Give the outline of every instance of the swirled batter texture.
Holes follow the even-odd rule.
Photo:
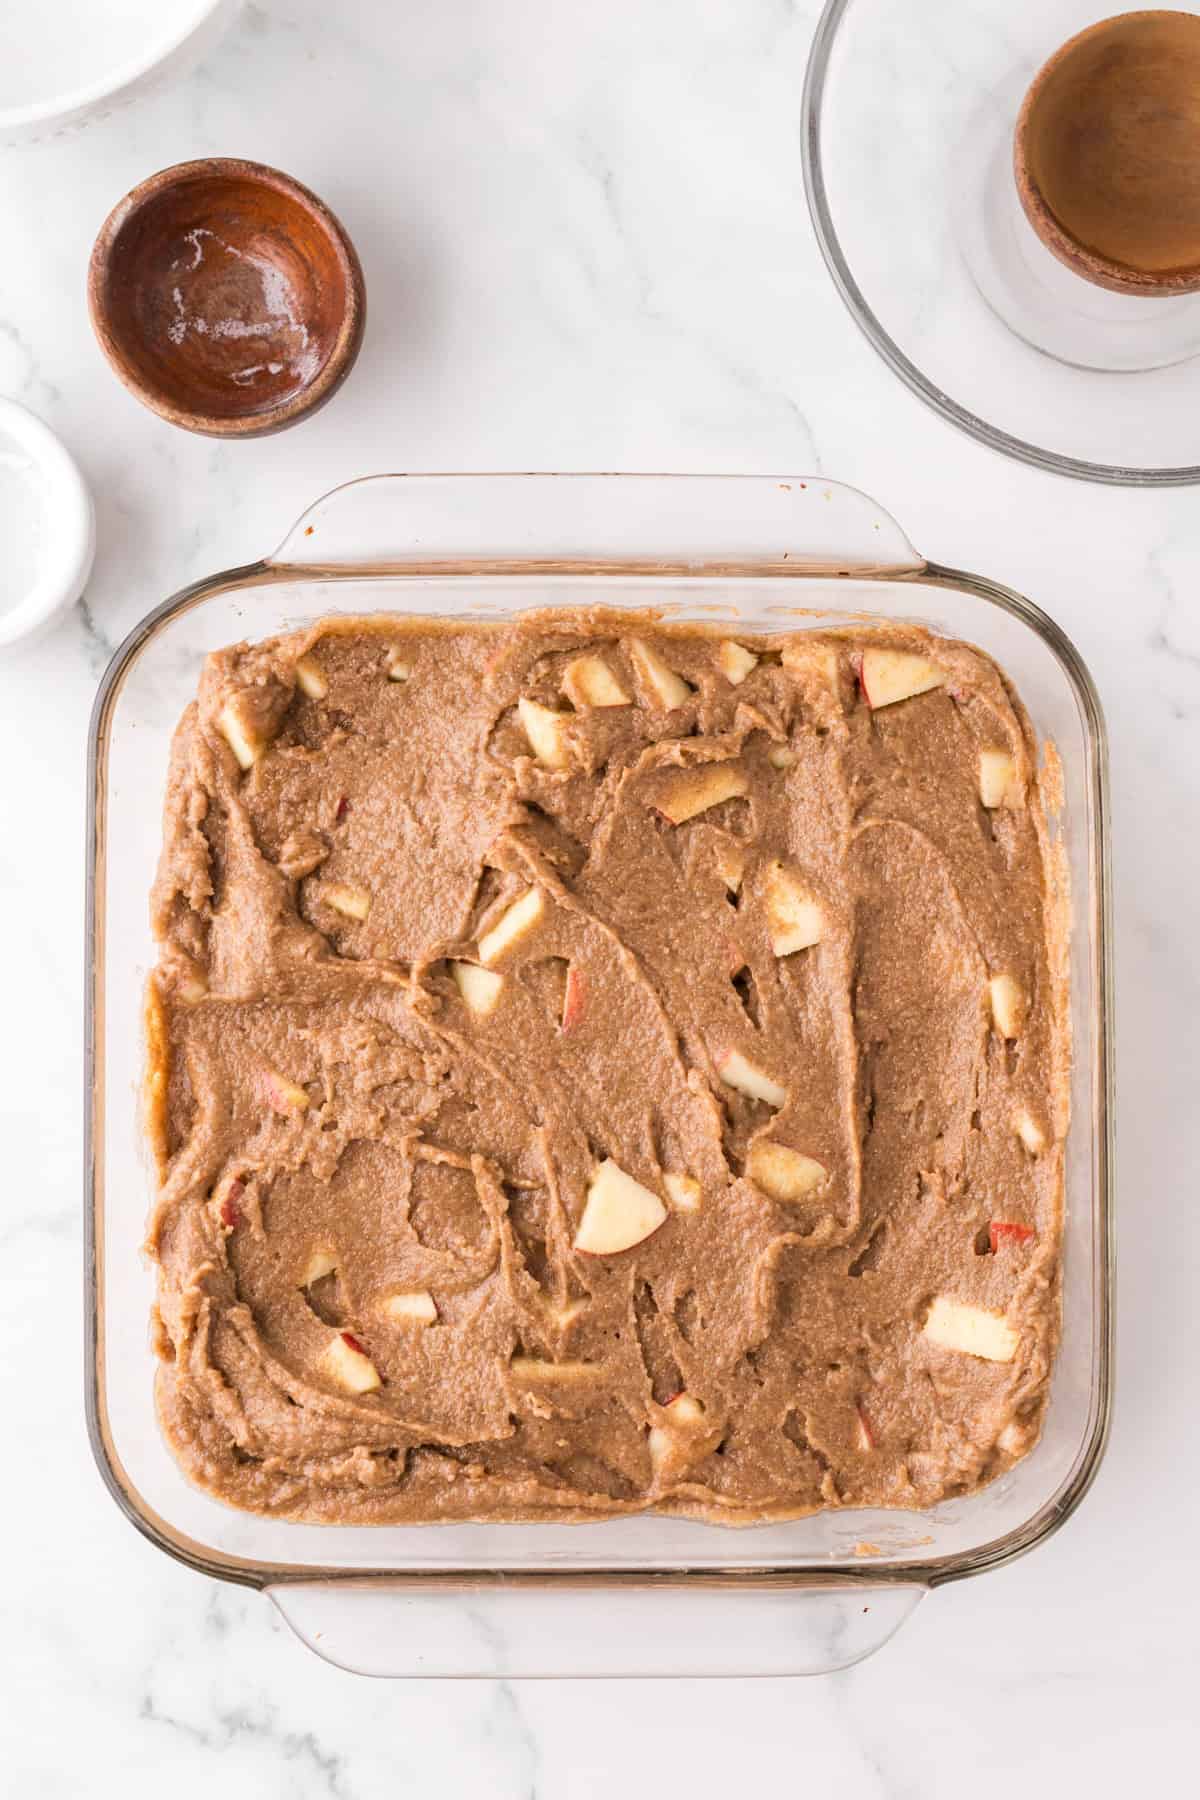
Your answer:
[[[1056,1340],[1067,1071],[1061,881],[1024,712],[998,668],[969,646],[889,628],[736,638],[578,609],[489,626],[333,617],[299,635],[213,654],[174,742],[153,918],[161,953],[148,991],[148,1128],[159,1175],[147,1246],[157,1263],[158,1408],[170,1445],[190,1478],[233,1506],[309,1521],[595,1518],[652,1508],[737,1524],[848,1506],[918,1507],[974,1489],[1025,1454],[1038,1435]]]

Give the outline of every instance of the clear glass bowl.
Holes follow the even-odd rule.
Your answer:
[[[999,1565],[1042,1541],[1074,1508],[1094,1475],[1107,1431],[1111,1360],[1109,899],[1104,725],[1089,676],[1060,630],[1028,600],[985,580],[925,563],[890,518],[863,496],[819,479],[597,476],[378,477],[333,492],[304,515],[272,558],[201,582],[166,601],[129,635],[104,676],[92,719],[88,908],[86,1231],[89,1423],[98,1464],[115,1498],[135,1525],[169,1554],[213,1576],[265,1588],[303,1638],[331,1661],[378,1674],[584,1675],[800,1673],[846,1665],[879,1646],[929,1587]],[[760,633],[849,618],[915,619],[984,647],[1019,686],[1040,737],[1058,745],[1066,792],[1061,824],[1072,876],[1072,1118],[1067,1146],[1064,1331],[1043,1438],[1034,1453],[978,1494],[919,1513],[846,1511],[737,1531],[655,1516],[592,1524],[317,1527],[230,1511],[186,1482],[156,1428],[146,1322],[154,1284],[137,1256],[150,1190],[134,1104],[141,1070],[141,994],[154,951],[147,918],[170,733],[195,688],[204,653],[233,640],[283,631],[330,611],[382,610],[470,619],[574,601],[662,611],[677,619],[726,619]]]
[[[870,343],[910,389],[950,422],[998,450],[1040,468],[1104,483],[1154,487],[1200,481],[1200,295],[1141,299],[1104,292],[1061,266],[1038,240],[1020,208],[1012,173],[1012,134],[1022,98],[1038,69],[1068,37],[1120,9],[1105,0],[1042,0],[1022,7],[1007,0],[925,0],[897,7],[893,0],[828,0],[812,45],[803,98],[803,150],[809,207],[820,247],[841,296]]]

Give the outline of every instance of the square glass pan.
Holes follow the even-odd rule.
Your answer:
[[[1098,699],[1079,656],[1050,619],[1024,598],[987,580],[924,562],[887,515],[857,492],[814,478],[534,476],[380,476],[336,490],[303,515],[273,558],[199,582],[153,611],[117,652],[97,695],[90,740],[86,1161],[88,1408],[93,1447],[107,1485],[134,1525],[170,1554],[215,1576],[268,1589],[302,1637],[330,1659],[375,1673],[518,1674],[786,1673],[845,1665],[879,1646],[928,1587],[1000,1564],[1041,1542],[1078,1503],[1096,1470],[1106,1435],[1111,1385],[1111,1017],[1105,739]],[[233,640],[270,636],[334,611],[503,619],[529,607],[592,602],[765,633],[865,618],[916,621],[983,647],[1011,675],[1042,742],[1052,739],[1062,763],[1064,802],[1059,820],[1072,884],[1071,1016],[1074,1056],[1066,1176],[1064,1325],[1044,1434],[1035,1452],[980,1493],[918,1513],[846,1511],[739,1531],[657,1516],[586,1525],[307,1526],[233,1512],[187,1484],[167,1450],[154,1420],[147,1322],[153,1282],[137,1255],[150,1193],[137,1122],[143,982],[155,955],[147,921],[170,734],[195,689],[203,655]]]

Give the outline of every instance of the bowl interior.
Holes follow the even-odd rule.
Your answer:
[[[121,218],[98,268],[93,303],[127,381],[170,412],[221,421],[260,417],[286,405],[310,388],[334,355],[352,299],[347,256],[322,211],[286,186],[253,174],[194,173],[150,191]]]

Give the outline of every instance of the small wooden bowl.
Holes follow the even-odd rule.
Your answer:
[[[88,308],[101,347],[122,382],[142,403],[176,426],[212,437],[252,437],[280,431],[314,412],[335,393],[356,361],[365,325],[366,303],[362,271],[351,240],[332,212],[302,184],[268,166],[235,159],[206,159],[173,166],[141,183],[115,207],[96,238],[88,273]]]
[[[1024,98],[1014,135],[1014,174],[1021,205],[1035,233],[1060,262],[1092,284],[1125,295],[1150,298],[1200,292],[1200,16],[1154,8],[1103,19],[1068,40],[1040,70]]]

